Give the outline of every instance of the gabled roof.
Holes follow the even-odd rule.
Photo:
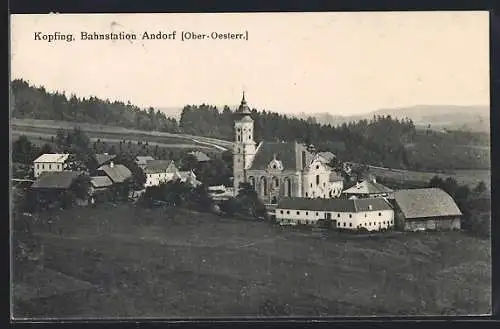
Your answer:
[[[112,166],[110,165],[105,165],[98,168],[98,170],[100,170],[104,171],[109,178],[114,182],[112,183],[121,183],[132,177],[132,174],[130,170],[125,166],[121,164],[113,164]]]
[[[69,171],[61,171],[57,172],[43,172],[38,178],[31,186],[31,188],[36,189],[65,189],[69,188],[76,178],[82,174],[81,172]]]
[[[94,176],[93,178],[92,176],[90,182],[93,187],[97,188],[101,188],[111,186],[113,183],[109,177],[107,176]]]
[[[148,161],[155,160],[152,156],[137,156],[136,159],[136,163],[139,165],[145,165]]]
[[[95,154],[94,158],[98,166],[100,166],[111,160],[115,159],[116,157],[116,155],[104,154]]]
[[[337,157],[331,152],[320,152],[316,155],[318,155],[319,161],[323,163],[328,164],[334,159]]]
[[[200,151],[194,151],[189,153],[190,154],[196,158],[198,162],[203,162],[210,161],[210,158],[204,153]]]
[[[277,142],[267,142],[263,141],[257,149],[257,152],[251,165],[250,170],[265,170],[271,161],[276,157],[283,165],[283,170],[296,170],[294,171],[302,170],[301,155],[302,152],[306,152],[306,165],[310,163],[314,156],[308,151],[304,145],[296,142],[287,142],[283,143]]]
[[[315,211],[349,212],[350,213],[371,211],[392,210],[392,208],[386,200],[382,198],[371,198],[350,200],[346,199],[310,198],[283,198],[279,203],[277,207],[279,209],[304,210]]]
[[[378,183],[374,180],[365,180],[360,183],[353,186],[347,189],[342,193],[347,194],[370,194],[389,193],[393,192],[393,190],[379,183]]]
[[[396,203],[406,219],[412,219],[432,217],[453,216],[460,216],[462,213],[452,197],[447,193],[441,189],[437,188],[425,188],[421,189],[414,189],[398,190],[394,192],[394,198]]]
[[[43,163],[61,163],[65,162],[68,158],[70,154],[66,154],[48,153],[47,154],[43,154],[33,161],[36,163],[38,162]]]
[[[160,173],[174,173],[178,170],[177,169],[174,162],[170,160],[150,160],[145,164],[143,168],[144,172],[149,174]]]

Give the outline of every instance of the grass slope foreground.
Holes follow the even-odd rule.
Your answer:
[[[465,315],[490,313],[491,292],[490,241],[472,237],[459,232],[425,233],[404,233],[378,237],[368,237],[339,234],[332,231],[316,232],[288,229],[261,222],[238,220],[184,210],[139,208],[131,205],[102,205],[95,208],[77,208],[52,214],[53,223],[49,228],[45,214],[32,229],[44,248],[42,268],[46,269],[43,278],[14,283],[26,298],[18,297],[14,315],[19,318],[110,318],[133,317],[177,318],[227,316],[314,316],[429,315]],[[44,290],[38,285],[46,285],[52,272],[52,282],[66,282],[71,289],[48,296],[33,296],[29,288]]]

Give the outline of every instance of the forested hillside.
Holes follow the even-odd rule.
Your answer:
[[[175,119],[167,118],[164,113],[152,108],[143,110],[129,103],[117,102],[111,102],[108,100],[102,100],[95,97],[83,98],[79,98],[74,95],[65,95],[57,92],[53,93],[49,93],[42,87],[37,88],[28,84],[27,82],[18,79],[12,82],[13,105],[12,116],[18,118],[26,118],[56,120],[105,124],[116,125],[131,128],[146,130],[154,130],[168,132],[177,132],[178,124]]]
[[[313,145],[319,150],[334,152],[340,160],[364,163],[377,166],[418,170],[485,169],[490,168],[489,153],[489,135],[456,131],[451,131],[446,133],[431,131],[418,131],[412,120],[393,118],[389,116],[375,116],[369,120],[365,119],[336,126],[320,124],[311,119],[301,119],[271,112],[252,110],[252,116],[255,122],[255,141],[290,141],[297,140]],[[179,122],[152,108],[142,110],[136,106],[119,102],[111,102],[93,97],[87,98],[68,97],[59,93],[48,93],[42,87],[36,88],[21,80],[14,80],[12,87],[14,101],[13,116],[19,118],[32,118],[108,124],[152,131],[177,132],[229,140],[233,140],[233,112],[227,105],[220,109],[212,105],[188,105],[183,108]]]

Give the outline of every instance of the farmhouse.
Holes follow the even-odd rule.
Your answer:
[[[76,183],[77,179],[83,175],[83,172],[65,171],[60,171],[58,172],[47,172],[41,173],[36,181],[31,186],[31,190],[34,194],[38,203],[42,204],[55,203],[61,203],[64,205],[68,205],[74,201],[75,194],[78,194]],[[83,186],[85,193],[88,189],[88,186]]]
[[[35,178],[39,177],[41,173],[46,172],[59,172],[65,170],[67,167],[67,162],[70,154],[43,154],[34,160],[34,176]]]
[[[136,162],[139,167],[142,168],[146,165],[148,161],[156,160],[151,156],[137,156],[136,158]]]
[[[92,157],[95,162],[97,168],[98,167],[108,164],[116,158],[116,155],[105,153],[101,154],[96,154]]]
[[[405,231],[412,231],[432,229],[441,230],[460,229],[460,220],[462,213],[451,196],[444,191],[438,188],[425,188],[423,189],[415,189],[397,190],[394,194],[394,199],[396,207],[396,219],[399,225],[403,227]]]
[[[132,174],[130,170],[125,166],[121,164],[115,164],[112,160],[109,164],[101,166],[97,170],[98,176],[106,176],[115,184],[119,184],[127,182],[128,180],[132,178]]]
[[[389,197],[393,194],[393,190],[377,182],[375,178],[371,178],[363,181],[343,191],[342,194],[343,194],[350,198],[362,198],[385,197]]]
[[[161,160],[150,160],[143,166],[143,170],[146,176],[146,180],[145,187],[156,186],[174,179],[174,176],[179,172],[173,161]]]
[[[264,141],[257,145],[253,139],[254,124],[244,93],[240,105],[236,112],[235,129],[235,138],[233,156],[233,178],[234,192],[238,193],[241,183],[247,182],[255,189],[260,199],[267,204],[276,204],[282,197],[333,198],[340,196],[343,186],[343,180],[335,175],[331,175],[333,171],[325,162],[324,157],[319,157],[311,151],[303,144],[296,142],[268,142]]]
[[[90,183],[89,194],[93,203],[96,199],[101,199],[99,198],[106,199],[105,195],[109,192],[111,187],[112,187],[113,183],[109,177],[107,176],[94,176],[90,178]]]
[[[339,229],[354,230],[363,228],[369,231],[375,231],[389,228],[394,226],[394,212],[390,204],[383,198],[347,199],[324,199],[318,198],[314,199],[306,198],[283,198],[278,204],[275,211],[276,220],[283,224],[295,225],[300,224],[322,224]]]

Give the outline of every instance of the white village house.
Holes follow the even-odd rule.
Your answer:
[[[278,223],[293,225],[301,224],[308,225],[316,225],[323,223],[330,227],[349,230],[354,230],[364,228],[369,231],[376,231],[390,228],[394,226],[394,212],[388,201],[383,198],[343,199],[318,198],[314,199],[306,198],[283,198],[276,207],[275,212],[276,219]]]
[[[179,180],[184,183],[188,184],[195,187],[201,184],[201,183],[197,178],[193,171],[179,171],[174,162],[166,160],[149,160],[142,168],[146,176],[145,187],[157,186],[170,181]]]
[[[67,162],[70,154],[61,154],[53,153],[51,154],[43,154],[33,161],[34,176],[35,178],[39,177],[41,173],[46,172],[55,172],[64,171],[67,167]]]

